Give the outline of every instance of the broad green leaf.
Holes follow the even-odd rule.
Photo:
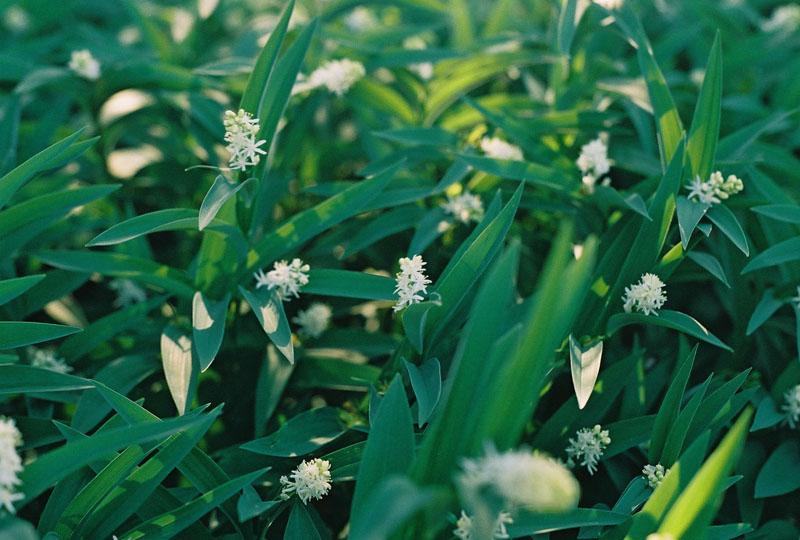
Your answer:
[[[38,540],[38,536],[33,526],[26,521],[6,515],[0,518],[0,537],[12,540]],[[61,540],[59,539],[46,539],[49,540]]]
[[[747,324],[746,334],[750,335],[762,325],[781,307],[785,304],[785,300],[775,298],[774,293],[774,289],[771,288],[764,291],[763,295],[752,314]]]
[[[414,227],[427,211],[424,207],[416,205],[407,205],[398,207],[377,217],[359,228],[358,232],[345,244],[346,249],[341,258],[344,259],[364,249],[389,236]]]
[[[779,265],[788,262],[795,261],[800,259],[800,237],[793,237],[773,245],[757,255],[743,268],[742,274],[763,268]]]
[[[437,127],[415,127],[411,128],[402,128],[398,129],[373,132],[375,136],[394,142],[412,145],[426,145],[453,146],[457,145],[459,141],[459,137],[450,131]]]
[[[160,345],[164,374],[171,396],[179,414],[183,415],[187,412],[192,400],[197,381],[197,369],[199,365],[193,350],[191,339],[175,326],[168,325],[161,334]]]
[[[610,186],[598,185],[594,187],[594,196],[599,199],[605,199],[610,204],[617,207],[628,208],[649,220],[652,221],[647,209],[645,202],[639,194],[634,192],[624,195]]]
[[[716,425],[726,423],[725,417],[734,409],[734,402],[744,396],[744,392],[737,395],[736,393],[742,385],[751,371],[747,369],[709,394],[701,403],[687,433],[686,440],[693,441],[709,428],[713,429]]]
[[[723,204],[716,204],[709,209],[706,215],[734,244],[745,256],[749,256],[749,249],[747,240],[744,231],[733,213]]]
[[[714,161],[719,133],[721,114],[722,82],[722,63],[720,34],[718,29],[713,43],[706,68],[702,86],[700,91],[687,141],[687,150],[692,176],[698,175],[703,179],[710,177]]]
[[[764,205],[751,207],[751,211],[778,221],[780,221],[797,224],[800,223],[800,206],[791,204],[774,204],[770,205]]]
[[[193,342],[197,352],[201,371],[206,371],[213,361],[222,343],[225,327],[226,316],[231,297],[230,292],[220,302],[215,302],[205,296],[198,290],[193,297],[192,308],[192,316]]]
[[[23,277],[4,280],[0,281],[0,306],[15,298],[21,295],[45,278],[45,274],[37,274]]]
[[[63,190],[31,198],[0,212],[0,235],[10,237],[12,232],[23,231],[27,228],[41,230],[65,216],[73,209],[100,198],[118,189],[120,185],[112,184],[111,185],[93,186]],[[21,241],[14,243],[10,241],[4,245],[4,249],[12,250],[18,245],[25,243]]]
[[[294,363],[294,349],[291,339],[291,333],[286,315],[284,311],[283,304],[276,291],[270,291],[265,287],[256,289],[252,291],[239,286],[240,292],[252,309],[261,326],[270,339],[290,363]]]
[[[362,78],[353,85],[348,92],[347,98],[355,109],[365,108],[374,113],[392,115],[404,124],[412,125],[418,122],[416,110],[406,101],[403,95],[388,85],[371,78]]]
[[[676,421],[680,413],[680,406],[693,365],[698,346],[696,345],[689,354],[681,363],[662,401],[658,411],[650,442],[648,458],[648,462],[652,464],[659,463],[671,428]]]
[[[143,302],[135,304],[114,312],[96,321],[88,326],[80,333],[65,340],[58,349],[58,355],[69,360],[75,360],[85,355],[101,344],[109,340],[119,333],[135,325],[140,325],[147,314],[164,303],[167,297],[163,295],[151,298]]]
[[[352,391],[367,391],[372,383],[376,382],[381,372],[380,368],[367,364],[356,364],[351,361],[333,358],[318,358],[311,356],[307,356],[298,365],[292,378],[292,386],[299,389],[316,388],[323,388]]]
[[[579,9],[579,4],[578,0],[562,0],[559,15],[557,31],[557,41],[560,54],[566,57],[570,57],[570,51],[572,42],[574,35],[583,13],[585,9]]]
[[[381,540],[390,537],[398,527],[409,520],[417,512],[423,509],[430,509],[436,502],[436,492],[431,489],[419,488],[405,476],[397,475],[391,475],[382,479],[372,492],[362,513],[370,518],[356,522],[356,526],[352,528],[348,536],[349,540]]]
[[[264,427],[275,411],[290,377],[294,370],[294,366],[283,359],[274,346],[268,345],[256,385],[254,420],[254,432],[258,437],[263,431]]]
[[[369,501],[374,495],[382,479],[392,474],[402,474],[407,471],[414,457],[414,439],[413,422],[401,378],[398,374],[393,380],[386,394],[382,400],[367,440],[357,477],[351,510],[351,527],[356,530],[366,528],[373,518],[365,512]]]
[[[667,513],[657,532],[663,534],[670,534],[677,538],[689,538],[702,535],[712,520],[722,500],[719,494],[742,448],[752,416],[752,409],[747,409],[739,418],[731,429],[675,502]]]
[[[670,427],[667,436],[659,462],[667,468],[674,464],[678,459],[686,439],[688,432],[711,380],[711,376],[709,376],[700,388],[696,390],[694,394]]]
[[[683,196],[679,196],[676,200],[676,211],[681,239],[681,243],[684,250],[688,250],[689,241],[693,232],[702,218],[706,213],[710,207],[708,204],[692,201]]]
[[[666,170],[667,164],[671,162],[680,142],[684,130],[675,104],[664,77],[656,61],[652,47],[639,20],[630,3],[625,2],[618,12],[618,19],[627,35],[637,44],[637,55],[641,71],[645,79],[659,135],[658,139],[662,165],[662,169]]]
[[[514,518],[514,522],[507,527],[509,534],[513,539],[557,530],[574,529],[587,526],[598,526],[617,525],[627,520],[630,516],[622,513],[605,510],[582,508],[576,508],[561,514],[546,514],[523,510]]]
[[[266,437],[254,440],[244,444],[241,448],[258,454],[282,457],[293,457],[306,455],[318,449],[343,434],[343,429],[338,419],[336,409],[329,407],[320,407],[296,415],[287,422],[276,432]]]
[[[757,476],[755,486],[755,498],[773,497],[789,493],[800,488],[800,445],[795,440],[787,440],[775,449],[764,464]]]
[[[197,521],[203,516],[252,483],[265,473],[267,469],[261,469],[229,481],[174,510],[153,518],[144,523],[129,530],[119,536],[128,540],[167,540]]]
[[[258,119],[261,115],[261,107],[273,69],[285,37],[288,26],[294,7],[294,0],[290,0],[287,4],[281,17],[277,24],[270,34],[268,39],[251,71],[247,84],[244,89],[239,107],[251,113]]]
[[[427,422],[433,413],[438,403],[441,396],[442,381],[441,378],[441,367],[437,358],[432,358],[422,363],[419,367],[404,360],[406,369],[408,373],[412,388],[417,399],[418,413],[418,425],[422,426]]]
[[[296,501],[292,504],[283,539],[286,540],[323,540],[323,536],[306,508],[306,504]]]
[[[18,322],[0,321],[0,350],[21,347],[55,339],[80,332],[82,329],[74,327],[47,323],[29,322]]]
[[[412,257],[416,254],[423,254],[426,249],[452,225],[452,220],[442,208],[437,207],[430,210],[417,222],[415,231],[407,251],[407,256]]]
[[[208,430],[221,412],[221,407],[203,416],[205,421],[171,437],[159,447],[157,453],[150,456],[107,495],[98,506],[91,511],[83,527],[83,533],[88,537],[106,538],[132,515],[157,491],[164,480],[195,446]]]
[[[0,395],[6,394],[29,393],[58,392],[89,389],[93,387],[92,382],[86,379],[50,370],[20,365],[5,364],[0,366]]]
[[[258,516],[280,503],[277,501],[269,501],[265,502],[261,500],[258,494],[252,486],[246,486],[243,491],[242,495],[237,502],[237,514],[240,521],[243,522]]]
[[[397,164],[371,178],[359,182],[351,187],[313,207],[294,216],[258,242],[248,254],[246,268],[239,276],[240,280],[250,275],[258,268],[270,263],[320,233],[354,215],[379,194],[390,182],[401,164]]]
[[[25,498],[19,506],[22,506],[71,473],[87,464],[112,452],[134,444],[163,439],[176,432],[188,429],[205,421],[205,417],[201,415],[171,419],[156,423],[149,423],[112,429],[83,440],[74,442],[39,456],[35,461],[27,465],[19,477],[25,486]]]
[[[504,160],[466,154],[456,154],[456,157],[476,169],[506,179],[519,180],[532,185],[543,187],[560,192],[565,192],[577,186],[577,181],[559,170],[551,167],[525,161]]]
[[[724,284],[730,288],[728,281],[721,264],[717,258],[710,254],[696,251],[689,251],[686,256],[699,265]]]
[[[583,409],[591,396],[593,390],[599,373],[603,349],[603,342],[601,341],[585,349],[570,334],[569,339],[570,366],[573,385],[577,400],[579,409]]]
[[[20,188],[31,178],[38,173],[51,167],[61,157],[66,154],[68,150],[83,133],[84,128],[63,139],[35,155],[0,178],[0,210],[16,192]]]
[[[104,252],[74,251],[63,250],[63,251],[38,251],[33,255],[41,261],[58,268],[79,272],[95,272],[109,276],[126,278],[160,287],[184,298],[191,299],[195,291],[190,278],[185,272],[152,261],[148,259],[118,253]]]
[[[394,279],[388,277],[346,270],[326,269],[316,269],[312,268],[309,272],[309,282],[301,288],[303,293],[337,297],[356,298],[368,300],[396,300],[394,289],[396,284]]]
[[[403,328],[407,338],[418,354],[422,354],[425,342],[425,334],[428,317],[431,310],[436,307],[441,307],[442,304],[437,295],[432,300],[416,303],[409,306],[404,309],[402,315]]]
[[[765,396],[758,405],[753,423],[750,430],[751,432],[778,425],[786,419],[786,412],[780,410],[774,400],[769,396]]]
[[[222,207],[230,198],[243,188],[255,182],[255,178],[249,178],[243,182],[237,184],[229,182],[224,176],[218,175],[202,202],[199,212],[198,219],[198,228],[201,231],[209,225]]]
[[[690,316],[681,312],[669,310],[660,310],[657,315],[646,315],[638,313],[619,313],[609,318],[606,331],[607,335],[612,335],[623,327],[633,324],[651,324],[674,329],[731,352],[733,350],[712,334],[701,324]]]

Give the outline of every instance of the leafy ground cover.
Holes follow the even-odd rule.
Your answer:
[[[0,539],[402,540],[524,538],[628,540],[797,539],[800,479],[800,192],[800,5],[763,0],[619,1],[615,0],[171,1],[0,1],[0,369]]]

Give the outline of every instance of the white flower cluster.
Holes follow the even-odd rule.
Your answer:
[[[21,482],[17,475],[23,468],[21,459],[15,448],[22,444],[21,435],[13,419],[0,416],[0,509],[4,508],[10,513],[15,513],[14,502],[24,499],[24,494],[16,492],[16,488]]]
[[[309,277],[307,273],[310,269],[309,264],[304,264],[302,260],[298,258],[294,258],[289,264],[284,260],[274,263],[272,270],[265,274],[262,270],[258,270],[254,275],[257,283],[256,288],[267,286],[268,290],[276,289],[278,295],[281,300],[287,301],[291,300],[291,296],[299,297],[299,289],[309,281]]]
[[[505,141],[497,137],[483,137],[480,143],[481,150],[489,157],[497,159],[520,161],[524,160],[521,148]]]
[[[664,466],[659,463],[654,466],[649,464],[644,466],[642,473],[648,482],[650,487],[655,490],[661,483],[666,475],[669,471],[669,469],[665,469]]]
[[[624,310],[629,313],[634,309],[646,315],[658,315],[657,310],[661,308],[667,299],[664,289],[665,285],[656,274],[648,273],[644,273],[638,283],[625,288],[625,293],[622,298],[624,303]]]
[[[147,298],[146,292],[133,281],[129,279],[114,279],[109,283],[109,287],[116,292],[117,297],[112,305],[117,308],[124,307],[134,304],[144,302]]]
[[[34,349],[32,354],[31,361],[31,366],[66,374],[72,371],[72,367],[67,364],[63,359],[57,357],[53,352],[40,349]]]
[[[702,181],[698,174],[694,179],[686,188],[690,191],[687,197],[691,200],[697,200],[702,203],[711,204],[719,203],[723,200],[743,190],[743,181],[734,175],[729,175],[727,179],[723,179],[721,171],[715,171],[707,181]]]
[[[288,500],[293,494],[297,494],[303,504],[307,504],[308,500],[315,499],[319,500],[331,490],[331,483],[330,462],[326,460],[316,458],[309,461],[304,460],[296,469],[291,472],[290,477],[284,476],[280,476],[280,482],[282,486],[281,499]]]
[[[766,32],[771,32],[791,34],[797,31],[800,26],[800,4],[794,3],[781,6],[774,9],[769,19],[765,20],[761,25],[762,30]]]
[[[608,148],[606,144],[598,137],[581,147],[581,152],[576,162],[583,176],[582,181],[588,193],[592,193],[597,180],[610,171],[611,163],[607,156]]]
[[[94,58],[89,50],[85,49],[81,50],[72,51],[70,60],[68,66],[75,73],[89,80],[95,80],[99,78],[100,74],[100,63]]]
[[[260,159],[259,154],[266,154],[265,150],[258,148],[267,142],[263,140],[255,140],[260,131],[259,120],[240,108],[237,114],[230,110],[225,112],[223,123],[226,131],[224,139],[228,144],[226,148],[231,154],[229,165],[231,169],[244,171],[246,167],[256,165]]]
[[[332,309],[326,304],[315,301],[308,309],[299,311],[297,316],[292,320],[301,327],[300,332],[305,334],[313,338],[319,337],[327,328],[330,322],[332,314]]]
[[[580,466],[586,466],[589,473],[593,475],[597,468],[597,464],[605,449],[609,445],[611,441],[608,430],[603,430],[599,424],[591,428],[583,428],[577,431],[576,438],[570,438],[566,452],[569,457],[567,462],[567,466],[574,467],[576,461],[580,460]]]
[[[308,84],[309,88],[316,88],[324,85],[330,92],[342,97],[350,88],[354,84],[367,73],[362,63],[344,58],[346,59],[333,60],[326,62],[311,73],[308,80]]]
[[[782,406],[782,410],[786,413],[786,421],[792,429],[800,426],[800,384],[798,384],[784,394],[784,398],[786,403]]]
[[[419,293],[427,293],[427,285],[431,283],[425,273],[424,267],[426,263],[420,255],[415,255],[411,258],[401,258],[399,261],[401,271],[396,274],[396,287],[394,292],[398,295],[398,300],[395,306],[393,307],[394,311],[398,311],[412,304],[422,301],[424,297]]]
[[[374,29],[379,25],[379,21],[373,11],[363,6],[358,6],[349,13],[344,19],[344,24],[348,31],[358,33]]]
[[[475,540],[473,533],[473,527],[472,518],[462,510],[461,514],[456,523],[456,529],[453,530],[453,534],[461,540]],[[509,513],[501,511],[498,515],[493,532],[493,538],[499,540],[510,538],[505,525],[513,523],[513,519]]]
[[[523,506],[530,510],[544,512],[556,512],[563,511],[576,505],[579,495],[579,484],[567,468],[559,462],[545,455],[525,450],[511,450],[500,453],[491,445],[487,445],[484,456],[463,460],[461,466],[463,471],[458,478],[460,486],[475,493],[489,488],[497,495],[503,499],[508,509],[512,510]]]
[[[440,206],[446,213],[450,214],[456,219],[466,224],[472,221],[479,222],[483,217],[484,213],[484,209],[482,201],[480,197],[465,191],[454,197],[448,194],[446,202]]]

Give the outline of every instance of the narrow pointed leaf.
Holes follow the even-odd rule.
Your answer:
[[[290,363],[294,363],[294,350],[288,321],[284,311],[283,304],[275,291],[268,291],[266,287],[258,288],[252,291],[239,286],[239,291],[251,307],[261,326],[270,339]]]
[[[222,343],[225,327],[226,316],[231,296],[229,292],[221,302],[214,302],[198,291],[193,298],[192,320],[193,340],[198,356],[201,371],[205,371],[212,363]]]
[[[577,341],[570,335],[569,340],[570,363],[573,386],[578,402],[578,408],[583,409],[588,401],[592,393],[599,373],[603,348],[603,343],[602,341],[584,350]]]

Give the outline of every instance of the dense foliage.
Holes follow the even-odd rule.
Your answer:
[[[294,0],[102,1],[0,0],[0,445],[0,539],[213,539],[239,540],[575,538],[626,539],[797,539],[800,474],[800,187],[800,5],[764,0],[599,1],[577,0]]]

